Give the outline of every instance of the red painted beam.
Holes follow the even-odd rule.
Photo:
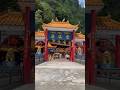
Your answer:
[[[24,36],[25,34],[24,39],[24,58],[23,62],[24,70],[24,83],[27,83],[25,84],[30,83],[31,83],[31,43],[30,30],[30,11],[31,11],[29,7],[26,7],[26,10],[24,14],[24,21],[25,27],[25,31]]]

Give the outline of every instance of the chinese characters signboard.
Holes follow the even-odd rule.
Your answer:
[[[72,32],[61,32],[49,31],[48,34],[48,40],[72,40]]]

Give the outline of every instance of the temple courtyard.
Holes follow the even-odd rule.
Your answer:
[[[107,90],[102,88],[91,86],[89,86],[85,85],[85,65],[83,63],[81,64],[75,62],[71,62],[67,60],[63,59],[59,60],[54,60],[42,63],[43,64],[37,64],[35,67],[35,89],[34,88],[34,84],[30,84],[22,86],[14,90],[30,89],[29,90],[83,90],[87,89],[90,90]]]
[[[85,87],[85,66],[84,64],[80,64],[75,62],[69,62],[71,61],[60,59],[62,60],[55,60],[51,61],[36,65],[35,68],[35,90],[83,90],[87,89],[92,90],[106,90],[98,87],[89,86]]]
[[[74,62],[72,62],[65,60],[53,60],[55,61],[51,61],[40,64],[35,67],[35,76],[36,90],[85,90],[85,66]]]
[[[118,88],[119,86],[116,82],[112,80],[111,85],[110,87],[110,84],[105,81],[108,81],[104,79],[100,80],[99,78],[99,83],[96,84],[99,84],[95,86],[85,85],[85,65],[82,63],[71,62],[67,60],[63,59],[59,60],[54,60],[42,63],[41,64],[37,63],[35,67],[35,83],[31,84],[24,85],[15,89],[16,90],[22,90],[26,89],[33,90],[117,90],[117,86]],[[103,88],[102,88],[100,87],[105,87]],[[105,88],[106,88],[107,89],[103,89]],[[101,85],[100,83],[101,81]],[[35,85],[35,88],[34,86]]]

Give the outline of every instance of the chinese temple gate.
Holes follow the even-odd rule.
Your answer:
[[[100,10],[104,7],[102,0],[86,0],[86,33],[86,83],[91,84],[96,84],[96,72],[97,68],[95,66],[99,65],[103,68],[120,68],[120,49],[119,51],[120,45],[119,41],[120,39],[120,23],[111,19],[110,15],[106,16],[99,16],[97,15]],[[106,57],[109,60],[107,61],[106,62]],[[104,65],[109,65],[109,67],[108,67]]]
[[[64,22],[56,21],[51,21],[50,23],[46,24],[43,25],[43,27],[44,31],[40,31],[36,32],[35,36],[36,40],[35,38],[36,42],[36,46],[39,46],[37,45],[39,42],[40,41],[45,43],[44,51],[45,51],[44,59],[47,61],[48,61],[48,54],[51,52],[58,53],[62,53],[64,55],[65,53],[69,53],[70,57],[70,61],[75,61],[75,54],[76,48],[80,47],[80,45],[83,51],[84,49],[84,44],[83,44],[85,40],[85,36],[81,33],[76,33],[74,32],[78,29],[78,25],[73,25],[68,22],[68,21],[66,22],[62,21]],[[42,45],[41,48],[43,48]]]
[[[48,58],[48,49],[47,45],[49,41],[52,45],[53,42],[54,44],[57,43],[57,46],[63,44],[61,45],[66,45],[64,44],[68,45],[68,48],[70,48],[70,61],[74,61],[75,60],[74,56],[75,58],[74,52],[75,54],[75,39],[74,34],[75,36],[75,32],[78,28],[78,25],[72,25],[68,22],[61,22],[57,21],[57,22],[52,21],[51,23],[45,24],[44,23],[43,28],[45,31],[45,59],[47,62]],[[62,43],[63,42],[65,43]]]

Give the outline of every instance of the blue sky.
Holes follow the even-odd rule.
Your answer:
[[[85,0],[79,0],[79,2],[81,5],[81,6],[85,7]]]

